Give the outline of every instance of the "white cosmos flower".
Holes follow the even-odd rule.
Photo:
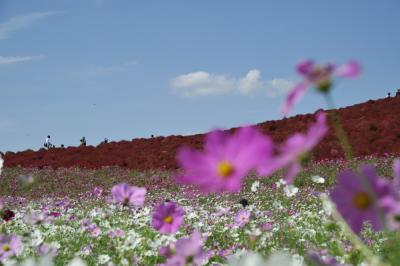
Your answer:
[[[323,177],[316,175],[315,176],[311,176],[313,177],[311,178],[314,183],[322,184],[325,183],[325,179]]]
[[[4,162],[4,161],[1,155],[0,156],[0,175],[1,175]]]
[[[251,187],[251,191],[253,192],[256,192],[258,189],[260,185],[260,182],[259,181],[255,181],[255,183],[254,181]]]
[[[289,186],[285,186],[284,191],[284,192],[287,197],[291,197],[298,193],[299,189],[293,185],[287,185]]]

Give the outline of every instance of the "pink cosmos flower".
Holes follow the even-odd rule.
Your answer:
[[[100,197],[101,196],[103,192],[103,188],[98,186],[97,186],[92,190],[92,194],[97,197]]]
[[[387,208],[382,208],[382,200],[390,195],[395,195],[390,183],[386,180],[378,176],[374,167],[369,165],[361,167],[359,173],[354,172],[350,170],[345,171],[338,175],[338,183],[331,193],[331,198],[336,205],[339,212],[351,227],[354,232],[359,233],[362,228],[363,222],[368,221],[371,223],[373,229],[377,231],[384,227],[384,225],[379,219],[379,212],[385,214],[390,210]],[[371,189],[365,188],[365,185],[361,181],[362,177]]]
[[[113,201],[118,203],[122,203],[125,206],[132,205],[138,207],[142,206],[144,202],[145,198],[145,195],[147,191],[145,188],[143,188],[127,185],[129,184],[118,184],[113,187],[111,191]]]
[[[179,266],[192,265],[197,266],[202,265],[204,259],[206,258],[207,254],[203,249],[202,244],[203,246],[203,241],[200,232],[195,230],[190,238],[179,238],[175,244],[176,249],[176,253],[166,261],[165,266]]]
[[[152,227],[164,234],[175,233],[179,228],[183,221],[184,217],[184,210],[179,205],[174,202],[170,201],[170,202],[163,203],[159,205],[152,215]]]
[[[23,246],[21,241],[19,237],[14,235],[7,236],[3,235],[0,235],[0,262],[2,262],[9,257],[16,255],[18,255],[22,252]]]
[[[320,142],[328,130],[328,127],[326,123],[326,116],[324,112],[319,112],[316,116],[317,121],[309,127],[308,131],[304,134],[298,133],[294,134],[287,139],[285,143],[284,143],[278,147],[279,153],[272,163],[268,165],[263,165],[257,169],[260,175],[267,175],[272,171],[282,168],[286,167],[287,171],[285,177],[288,184],[292,183],[294,178],[301,170],[301,161],[306,154]]]
[[[225,191],[234,192],[241,190],[242,181],[250,170],[257,168],[262,164],[269,164],[273,149],[273,144],[269,137],[264,136],[260,131],[253,127],[242,127],[230,136],[225,132],[218,130],[212,132],[207,135],[205,140],[204,151],[196,151],[186,147],[182,148],[178,151],[177,160],[184,172],[176,177],[177,182],[183,184],[192,184],[198,186],[202,192],[221,192]]]
[[[114,230],[111,230],[108,234],[109,237],[112,238],[120,238],[125,236],[125,232],[122,229],[118,228]]]
[[[43,256],[47,256],[54,257],[58,255],[58,251],[56,247],[54,246],[49,245],[45,243],[42,243],[37,247],[37,251],[38,255]]]
[[[329,91],[332,85],[334,77],[347,78],[353,78],[357,77],[361,73],[361,68],[357,61],[352,60],[345,64],[338,67],[334,65],[329,63],[325,65],[316,65],[313,61],[309,60],[302,60],[297,66],[297,70],[300,75],[303,76],[304,80],[297,84],[289,93],[282,107],[282,114],[286,116],[290,112],[293,107],[303,96],[307,89],[311,86],[313,86],[323,93]]]
[[[250,218],[251,214],[249,210],[240,210],[236,215],[234,219],[234,225],[241,227],[244,227],[250,220]]]

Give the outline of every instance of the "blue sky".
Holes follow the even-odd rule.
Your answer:
[[[295,71],[295,65],[300,59],[309,58],[322,63],[330,61],[340,64],[356,58],[363,66],[363,75],[355,80],[344,80],[335,88],[334,95],[338,106],[346,106],[372,99],[385,97],[386,93],[400,88],[400,29],[400,1],[260,1],[206,1],[48,0],[27,1],[19,0],[0,0],[0,150],[40,149],[48,133],[56,145],[78,145],[80,137],[85,136],[89,144],[98,144],[105,136],[111,140],[129,139],[154,135],[189,134],[205,132],[216,127],[227,128],[280,118],[279,109],[288,88],[299,79]],[[296,107],[293,114],[313,112],[325,104],[318,94],[311,92]]]

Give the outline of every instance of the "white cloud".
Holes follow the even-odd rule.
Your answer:
[[[238,88],[241,93],[246,94],[250,93],[259,89],[263,86],[263,82],[260,80],[261,76],[261,74],[260,70],[255,69],[248,71],[247,75],[239,80],[239,86]]]
[[[205,95],[218,94],[224,94],[230,92],[234,90],[236,85],[236,80],[228,77],[224,75],[213,75],[202,71],[197,72],[193,72],[188,74],[181,75],[171,80],[171,85],[175,90],[179,94],[185,96]]]
[[[13,17],[7,21],[0,24],[0,40],[6,39],[14,32],[28,27],[37,21],[46,17],[59,13],[60,12],[38,12],[34,13],[31,13],[17,16]]]
[[[4,65],[16,63],[29,61],[42,59],[45,57],[42,55],[35,55],[33,56],[16,56],[8,57],[0,56],[0,65]]]
[[[286,79],[280,78],[275,78],[273,79],[268,81],[267,84],[266,89],[267,87],[267,95],[271,97],[275,97],[279,95],[286,94],[290,89],[294,87],[295,84],[291,81]]]
[[[253,69],[248,71],[246,75],[241,77],[231,77],[224,75],[211,74],[203,71],[193,72],[175,77],[171,80],[170,85],[176,93],[182,96],[211,95],[233,93],[237,93],[245,95],[264,90],[266,91],[268,96],[273,97],[287,92],[294,84],[289,80],[280,78],[275,78],[264,82],[261,78],[261,71],[257,69]]]

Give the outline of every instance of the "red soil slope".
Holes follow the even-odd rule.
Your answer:
[[[153,169],[173,169],[177,167],[175,157],[177,149],[184,144],[201,149],[204,135],[198,134],[189,136],[177,136],[159,137],[148,139],[134,139],[130,141],[111,142],[97,146],[58,148],[47,150],[42,149],[38,151],[29,150],[17,153],[9,152],[5,153],[5,167],[41,167],[50,166],[54,168],[65,167],[99,168],[103,166],[117,166],[140,170]],[[344,108],[338,109],[342,122],[357,156],[361,156],[373,154],[381,155],[385,153],[400,153],[400,96],[391,98],[374,100]],[[306,130],[308,124],[314,121],[315,114],[308,114],[280,120],[263,122],[257,125],[264,133],[270,135],[275,142],[282,142],[292,133]],[[342,157],[342,151],[331,129],[329,133],[313,152],[314,159],[324,159]]]

